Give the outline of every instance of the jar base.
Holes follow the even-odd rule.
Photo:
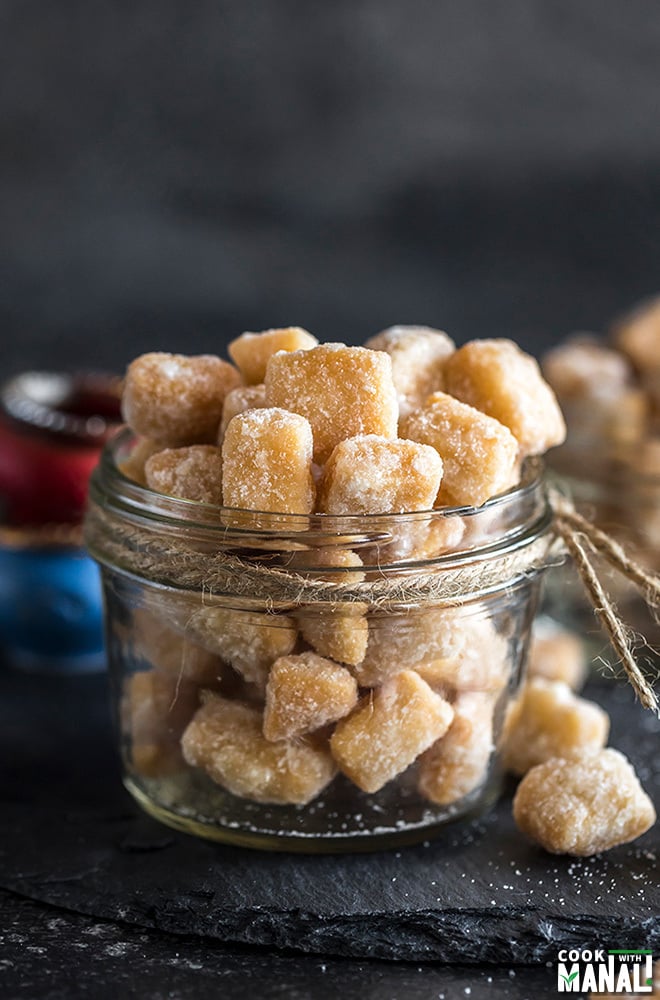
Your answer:
[[[376,830],[366,829],[360,832],[312,833],[308,834],[265,831],[221,825],[183,814],[154,800],[128,775],[123,778],[126,789],[145,812],[160,822],[181,832],[225,844],[252,849],[280,852],[312,854],[363,853],[389,849],[423,842],[440,834],[447,825],[476,818],[491,809],[499,797],[502,784],[501,777],[490,776],[486,786],[439,815],[436,809],[434,816],[409,825],[381,826]]]

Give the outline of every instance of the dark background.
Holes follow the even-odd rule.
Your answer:
[[[338,0],[320,4],[280,0],[134,0],[110,3],[93,0],[0,0],[0,375],[30,366],[120,367],[141,350],[216,351],[243,330],[298,323],[324,339],[357,341],[394,322],[419,322],[443,327],[460,342],[475,336],[509,335],[536,353],[574,329],[600,329],[638,298],[660,290],[660,6],[656,0],[506,0]]]

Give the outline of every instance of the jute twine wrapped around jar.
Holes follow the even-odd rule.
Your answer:
[[[90,552],[141,578],[176,581],[176,585],[187,589],[259,600],[267,606],[361,603],[376,611],[393,611],[401,607],[433,604],[458,605],[474,594],[542,570],[561,561],[567,555],[573,560],[595,612],[624,668],[627,677],[642,705],[660,715],[657,695],[634,658],[635,637],[621,619],[600,578],[594,559],[599,557],[629,580],[641,594],[654,618],[660,606],[660,576],[650,572],[630,558],[620,544],[578,513],[570,500],[555,489],[548,490],[549,519],[547,531],[533,541],[503,555],[484,555],[480,561],[471,560],[464,565],[443,565],[440,572],[424,573],[393,579],[384,574],[381,579],[344,583],[318,579],[288,568],[271,566],[267,561],[252,561],[224,551],[203,553],[179,537],[163,537],[94,504],[88,513],[85,528],[85,539]]]

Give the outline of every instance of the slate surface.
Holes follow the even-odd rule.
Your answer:
[[[74,1000],[79,997],[94,1000],[131,1000],[243,1000],[259,996],[265,1000],[396,1000],[460,1000],[487,996],[491,1000],[535,1000],[557,994],[555,965],[538,967],[446,966],[435,963],[399,963],[284,954],[262,949],[225,945],[207,939],[176,937],[53,909],[0,892],[0,978],[4,1000]]]
[[[0,886],[20,895],[78,913],[179,934],[309,953],[419,961],[519,963],[553,961],[560,946],[660,947],[660,890],[656,868],[660,841],[657,827],[636,843],[588,860],[554,858],[526,843],[513,826],[507,797],[485,820],[450,827],[430,844],[369,855],[312,857],[268,854],[219,846],[170,831],[140,813],[119,784],[104,696],[104,678],[52,679],[25,678],[6,672],[0,677],[0,751],[7,764],[0,789]],[[660,803],[660,765],[656,759],[660,723],[633,704],[626,687],[601,683],[591,693],[613,713],[612,743],[631,756],[647,789]]]

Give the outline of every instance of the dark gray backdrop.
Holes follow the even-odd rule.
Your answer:
[[[336,0],[321,4],[279,0],[125,0],[0,0],[0,271],[1,375],[28,366],[123,366],[134,354],[147,349],[214,351],[242,330],[282,324],[303,324],[324,339],[358,341],[392,322],[422,322],[444,327],[460,341],[474,336],[511,335],[536,352],[574,328],[599,328],[637,297],[660,290],[660,85],[660,4],[655,0],[428,0]]]

